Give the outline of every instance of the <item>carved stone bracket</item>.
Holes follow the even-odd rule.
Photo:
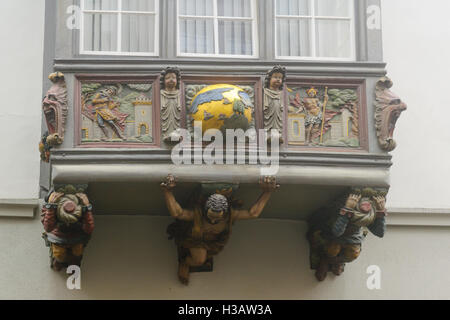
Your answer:
[[[338,276],[344,272],[345,264],[353,261],[358,258],[361,251],[361,246],[364,239],[369,231],[378,237],[383,238],[386,228],[385,216],[387,215],[385,206],[387,189],[359,188],[353,188],[348,194],[341,197],[331,204],[312,214],[308,220],[309,230],[308,228],[307,238],[310,244],[310,261],[311,269],[316,270],[316,277],[318,281],[322,281],[326,278],[328,271]]]
[[[375,116],[378,141],[382,149],[389,152],[395,149],[396,143],[393,138],[393,134],[395,129],[396,123],[402,112],[407,109],[407,105],[401,101],[401,99],[389,89],[394,85],[389,77],[383,77],[377,82],[376,87]]]
[[[43,237],[47,246],[50,248],[50,265],[53,270],[58,271],[71,265],[76,265],[80,266],[85,248],[94,229],[94,221],[92,211],[92,207],[86,194],[87,185],[60,185],[55,187],[54,190],[50,191],[45,200],[41,215],[41,221],[44,227]]]

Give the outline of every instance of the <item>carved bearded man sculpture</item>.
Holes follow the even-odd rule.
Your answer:
[[[274,177],[266,177],[262,179],[261,184],[263,192],[255,204],[248,210],[239,210],[235,208],[229,198],[221,194],[212,194],[204,201],[197,199],[193,209],[185,209],[180,206],[173,195],[172,190],[175,186],[175,180],[173,176],[169,175],[166,180],[161,185],[164,194],[167,207],[171,216],[177,220],[167,228],[168,233],[175,241],[178,248],[179,264],[178,276],[181,283],[187,285],[189,282],[189,273],[196,268],[203,268],[212,269],[212,257],[222,251],[230,237],[233,223],[238,220],[258,218],[269,199],[273,191],[279,187],[276,182]]]

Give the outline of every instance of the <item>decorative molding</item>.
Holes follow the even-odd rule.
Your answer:
[[[405,226],[430,227],[450,227],[450,208],[445,209],[425,208],[387,208],[388,215],[387,220],[387,226]]]
[[[0,217],[14,217],[29,218],[33,218],[36,210],[39,206],[39,199],[0,199]]]
[[[376,62],[337,62],[315,61],[287,61],[279,60],[267,62],[255,61],[245,61],[245,64],[235,59],[229,60],[224,59],[204,60],[192,60],[179,58],[176,60],[157,60],[151,61],[147,59],[123,59],[117,60],[105,58],[107,59],[73,58],[75,59],[54,59],[54,66],[55,70],[66,72],[83,72],[88,71],[97,72],[149,72],[157,74],[168,65],[178,66],[184,73],[207,74],[215,74],[219,73],[232,75],[245,73],[252,75],[258,73],[262,75],[266,73],[267,69],[272,67],[274,63],[282,64],[288,69],[290,74],[337,76],[342,75],[383,77],[386,73],[386,63]]]
[[[112,149],[91,148],[89,149],[59,149],[54,151],[51,158],[53,164],[63,164],[68,162],[73,163],[80,162],[80,164],[99,163],[113,163],[119,161],[133,162],[158,163],[166,160],[168,164],[172,164],[171,159],[171,151],[164,149]],[[334,166],[338,165],[345,166],[372,167],[388,169],[392,164],[391,160],[392,156],[388,154],[373,154],[348,152],[324,152],[298,151],[290,150],[281,152],[280,155],[279,163],[289,165]],[[248,155],[248,150],[245,154]]]
[[[188,165],[176,166],[172,164],[144,163],[136,163],[124,164],[122,160],[115,163],[68,164],[53,164],[52,176],[55,183],[69,183],[73,181],[79,183],[104,182],[154,182],[161,181],[166,175],[170,173],[177,177],[180,182],[194,182],[200,180],[206,182],[220,181],[226,183],[258,183],[261,176],[261,166],[237,165],[221,165],[219,171],[217,165]],[[389,170],[383,168],[348,166],[310,166],[281,165],[277,174],[277,180],[281,183],[287,185],[298,185],[335,186],[350,187],[356,185],[362,185],[370,187],[389,187]]]

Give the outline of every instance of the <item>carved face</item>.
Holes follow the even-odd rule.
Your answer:
[[[70,225],[79,221],[82,216],[82,205],[80,200],[76,195],[67,194],[62,197],[59,201],[57,211],[57,220],[67,225]]]
[[[378,138],[380,145],[384,150],[391,151],[397,146],[393,138],[396,123],[402,112],[407,109],[407,105],[401,101],[401,99],[389,89],[392,85],[392,83],[388,78],[378,81],[376,95],[376,125]]]
[[[367,199],[362,199],[359,205],[359,208],[362,213],[369,213],[371,210],[372,206],[371,202]]]
[[[281,87],[283,82],[283,74],[281,73],[276,72],[272,74],[270,81],[270,89],[273,90],[280,90]]]
[[[164,79],[165,89],[168,91],[172,91],[176,90],[177,84],[177,75],[174,73],[170,73],[166,74]]]
[[[222,211],[216,212],[211,209],[208,209],[207,214],[207,219],[211,224],[215,224],[219,223],[224,220],[224,212]]]

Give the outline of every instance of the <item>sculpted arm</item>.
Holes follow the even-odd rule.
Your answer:
[[[271,196],[272,193],[280,186],[276,184],[275,177],[265,177],[261,180],[260,184],[263,188],[263,192],[259,198],[253,206],[248,210],[233,210],[233,219],[236,220],[250,219],[254,219],[259,217]]]
[[[194,211],[190,210],[183,209],[176,200],[173,194],[172,189],[176,186],[175,180],[173,176],[169,175],[164,182],[161,183],[161,187],[163,191],[166,204],[168,209],[171,216],[177,219],[189,221],[194,219]]]

